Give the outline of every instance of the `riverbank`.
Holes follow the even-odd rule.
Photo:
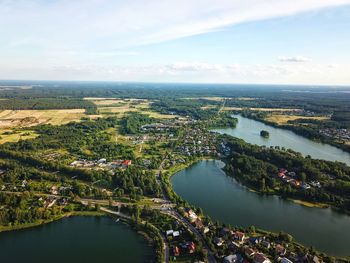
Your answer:
[[[247,182],[240,177],[227,171],[226,166],[222,168],[223,171],[226,175],[227,176],[235,178],[243,187],[247,188],[248,191],[261,195],[267,195],[274,196],[290,201],[299,205],[311,208],[316,208],[325,209],[331,207],[336,210],[338,211],[336,207],[333,207],[329,204],[324,203],[320,202],[315,202],[289,197],[285,197],[273,190],[267,191],[261,191],[257,189],[250,186],[249,182]],[[220,160],[224,162],[226,161],[224,160]],[[347,213],[342,212],[346,215]]]
[[[93,211],[72,211],[74,212],[70,212],[45,220],[38,220],[38,221],[25,224],[16,225],[12,226],[0,226],[0,233],[5,232],[19,230],[41,226],[45,224],[48,224],[62,219],[66,217],[77,216],[105,216],[107,215],[103,212]]]
[[[337,148],[344,151],[345,152],[350,153],[350,149],[349,145],[345,144],[341,144],[333,141],[332,139],[324,137],[325,136],[320,136],[320,134],[312,130],[307,130],[306,132],[305,128],[293,125],[280,125],[262,118],[254,117],[249,115],[243,117],[247,118],[261,122],[265,124],[273,127],[291,131],[298,135],[311,140],[315,142],[324,144],[328,144]]]

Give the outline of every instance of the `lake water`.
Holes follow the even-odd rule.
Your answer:
[[[107,262],[151,262],[154,257],[153,248],[149,246],[145,239],[134,231],[128,226],[121,223],[116,223],[112,218],[106,217],[71,217],[38,227],[15,231],[0,233],[0,262],[13,263],[18,263],[22,262],[31,263],[39,263],[43,262],[58,263],[73,263],[82,262],[86,263]]]
[[[315,142],[304,137],[298,135],[291,131],[267,125],[261,122],[257,121],[237,115],[232,115],[239,120],[238,121],[236,128],[215,129],[213,130],[222,134],[227,134],[244,140],[249,143],[260,145],[270,146],[278,146],[288,148],[301,153],[305,156],[310,154],[311,158],[343,162],[350,166],[350,154],[336,147],[326,144]],[[260,134],[260,130],[267,130],[270,134],[269,138],[263,138]]]
[[[282,199],[276,196],[264,196],[250,191],[238,183],[234,178],[227,176],[222,170],[223,163],[220,161],[208,160],[210,161],[201,161],[186,169],[179,172],[172,177],[171,181],[175,192],[190,203],[203,209],[204,213],[208,215],[213,219],[228,224],[246,227],[253,225],[263,229],[277,232],[282,231],[290,233],[297,241],[309,246],[313,246],[319,250],[333,255],[342,256],[350,256],[350,216],[340,214],[330,209],[310,208]]]

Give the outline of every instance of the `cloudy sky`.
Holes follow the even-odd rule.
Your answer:
[[[254,83],[315,84],[350,85],[350,0],[173,0],[4,0],[0,0],[0,79],[94,80],[177,82]]]

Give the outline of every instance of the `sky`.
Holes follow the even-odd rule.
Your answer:
[[[138,0],[0,0],[0,79],[45,80],[87,80],[116,81],[169,82],[221,83],[292,84],[327,85],[350,85],[350,0]]]

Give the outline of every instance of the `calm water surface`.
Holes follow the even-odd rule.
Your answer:
[[[309,155],[315,159],[319,159],[343,162],[350,166],[350,154],[330,145],[315,142],[304,137],[298,135],[291,131],[267,125],[261,122],[257,121],[237,115],[232,115],[238,119],[238,121],[236,128],[215,129],[217,132],[230,135],[244,140],[249,143],[268,146],[278,146],[288,148],[301,153],[305,156]],[[270,134],[269,138],[263,138],[260,134],[260,130],[267,130]]]
[[[107,262],[150,262],[154,257],[153,250],[144,239],[129,227],[121,223],[116,223],[113,219],[106,217],[74,217],[63,219],[43,226],[16,231],[0,233],[0,262],[13,263],[42,263],[46,262],[55,263],[73,263],[82,262],[86,263]]]
[[[309,246],[313,246],[320,250],[332,255],[343,256],[350,256],[350,216],[340,214],[330,209],[309,208],[294,203],[290,201],[283,200],[275,196],[264,196],[251,192],[241,185],[234,179],[225,175],[221,168],[224,164],[219,161],[201,161],[190,167],[175,174],[171,179],[175,192],[190,203],[200,207],[213,219],[218,220],[227,224],[247,227],[254,225],[260,228],[276,232],[283,231],[290,233],[297,241]]]

